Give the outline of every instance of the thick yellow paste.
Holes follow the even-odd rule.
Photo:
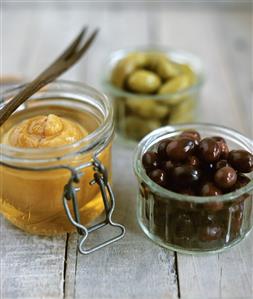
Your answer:
[[[27,119],[13,127],[3,138],[3,143],[8,144],[15,147],[36,148],[56,147],[64,145],[73,143],[88,135],[87,131],[79,125],[70,120],[57,116],[53,114],[49,114],[48,116],[41,115]]]

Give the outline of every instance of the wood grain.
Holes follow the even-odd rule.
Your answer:
[[[251,234],[243,243],[230,249],[226,252],[216,255],[192,257],[181,255],[178,256],[179,264],[179,273],[180,289],[182,298],[189,299],[213,298],[242,299],[252,299],[253,290],[252,286],[253,278],[252,273],[253,261],[252,257],[253,253],[253,239]]]
[[[29,235],[14,227],[1,217],[0,228],[1,235],[0,242],[1,284],[1,290],[0,294],[2,299],[23,298],[21,299],[30,298],[36,299],[39,298],[63,298],[63,282],[64,258],[66,237],[41,237]]]
[[[65,277],[64,288],[63,286],[64,292],[64,298],[69,299],[75,298],[76,277],[77,261],[78,248],[77,250],[78,242],[78,234],[74,233],[69,235],[67,241],[66,246],[66,252],[65,256],[66,258],[65,263],[66,261]]]

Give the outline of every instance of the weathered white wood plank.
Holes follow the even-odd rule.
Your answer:
[[[178,256],[179,264],[179,275],[181,298],[188,299],[216,298],[237,299],[251,299],[253,292],[253,278],[252,271],[253,263],[252,259],[253,251],[253,243],[252,232],[251,235],[241,244],[230,249],[226,252],[216,255],[192,257],[181,255]]]
[[[64,258],[66,237],[42,237],[29,235],[16,228],[9,223],[1,216],[0,219],[0,230],[1,234],[0,243],[0,254],[1,272],[0,278],[1,282],[0,299],[9,299],[18,298],[23,299],[30,298],[34,299],[41,298],[63,298],[63,286]]]
[[[78,248],[77,250],[78,242],[78,238],[79,238],[77,233],[73,233],[68,235],[66,251],[66,269],[65,273],[64,294],[64,298],[67,299],[71,299],[75,297],[76,276],[77,260]]]
[[[245,123],[245,131],[249,136],[253,137],[253,98],[252,85],[253,75],[252,71],[253,53],[253,45],[252,41],[253,37],[253,22],[252,24],[253,16],[253,11],[251,10],[245,11],[235,10],[217,17],[217,23],[216,21],[218,44],[220,45],[221,53],[225,65],[227,70],[227,76],[230,83],[230,88],[234,95],[234,99],[237,103],[237,107],[243,117],[241,121]]]

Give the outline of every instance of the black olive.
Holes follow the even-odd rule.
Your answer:
[[[220,147],[217,141],[212,138],[205,138],[203,139],[202,139],[199,145],[199,151],[201,158],[205,161],[210,163],[218,161],[220,157],[221,153]]]
[[[200,179],[201,174],[199,169],[193,167],[189,165],[181,165],[183,166],[178,166],[173,169],[172,176],[173,180],[176,185],[184,187],[191,186],[191,184],[197,183]]]
[[[166,149],[167,158],[173,160],[178,161],[182,161],[184,160],[194,152],[195,148],[196,144],[195,146],[194,140],[186,137],[182,137],[182,138],[171,141],[167,146]]]
[[[244,150],[233,150],[229,152],[228,159],[229,163],[238,171],[244,173],[248,173],[252,171],[253,171],[253,155],[250,153]]]
[[[147,170],[151,170],[157,168],[158,164],[158,157],[157,153],[149,151],[145,153],[142,158],[142,163],[145,169]]]
[[[217,186],[224,190],[224,189],[228,189],[232,187],[236,182],[237,178],[237,174],[235,170],[233,168],[226,166],[227,167],[223,167],[217,170],[214,176],[214,180]]]

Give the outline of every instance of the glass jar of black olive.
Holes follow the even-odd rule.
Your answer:
[[[153,131],[140,142],[135,153],[134,168],[139,184],[139,190],[137,200],[137,216],[140,227],[148,237],[160,245],[182,253],[195,254],[219,252],[236,244],[249,234],[253,224],[253,141],[239,133],[229,128],[207,124],[185,124],[183,125],[167,126]],[[168,154],[173,160],[168,159]],[[171,170],[172,176],[168,174]]]

